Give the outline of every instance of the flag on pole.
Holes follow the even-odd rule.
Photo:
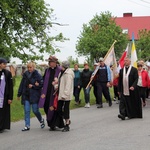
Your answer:
[[[112,64],[113,68],[113,72],[116,73],[117,69],[117,63],[114,49],[114,45],[112,48],[107,54],[104,60],[104,63],[108,66],[110,67]]]
[[[124,60],[127,56],[129,49],[129,44],[128,42],[126,49],[123,53],[120,59],[119,60],[119,64],[117,68],[118,72],[119,72],[120,69],[123,68],[124,64]]]
[[[132,43],[131,56],[131,64],[132,66],[137,68],[137,55],[135,46],[134,37],[134,33],[132,33]]]
[[[114,49],[114,45],[112,48],[106,56],[104,62],[106,65],[110,67],[111,66],[112,66],[111,71],[111,81],[110,82],[112,86],[115,75],[116,77],[117,71],[117,63]]]

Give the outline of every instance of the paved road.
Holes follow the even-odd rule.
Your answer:
[[[39,124],[36,118],[31,118],[31,127],[30,131],[22,132],[21,129],[24,125],[24,121],[20,121],[15,123],[12,123],[12,127],[10,131],[6,131],[0,135],[0,150],[150,150],[150,100],[148,100],[148,105],[143,109],[143,113],[144,119],[135,119],[127,120],[123,121],[117,118],[118,110],[118,104],[113,103],[112,107],[108,107],[107,104],[104,104],[104,108],[98,110],[94,104],[91,108],[79,108],[71,111],[71,117],[72,123],[70,132],[65,133],[60,131],[49,131],[48,127],[41,129],[39,128]]]

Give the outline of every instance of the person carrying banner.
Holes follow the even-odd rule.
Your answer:
[[[99,61],[100,64],[98,70],[96,74],[96,78],[95,81],[97,88],[97,99],[98,103],[97,108],[103,108],[102,95],[103,94],[106,99],[107,100],[110,107],[112,106],[112,101],[110,96],[109,87],[112,85],[110,84],[111,78],[111,72],[110,67],[105,64],[104,62],[104,58],[100,58]]]

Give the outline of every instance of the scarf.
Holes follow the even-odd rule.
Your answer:
[[[0,108],[3,108],[4,98],[5,87],[6,83],[5,80],[5,76],[3,72],[2,73],[1,77],[0,90]]]
[[[44,106],[46,95],[48,84],[50,74],[50,70],[48,69],[47,68],[46,73],[43,85],[44,85],[42,91],[42,93],[40,99],[39,107],[42,108]]]
[[[132,66],[130,65],[126,73],[126,67],[123,68],[123,94],[127,96],[129,96],[130,95],[129,90],[129,78],[128,77],[131,70]]]
[[[41,95],[39,102],[39,108],[43,108],[45,101],[47,91],[48,83],[50,75],[50,69],[47,69],[46,72],[44,80],[43,87]],[[59,73],[61,69],[61,68],[57,66],[55,72],[54,79],[56,76],[57,78]]]

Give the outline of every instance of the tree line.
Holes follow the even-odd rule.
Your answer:
[[[7,1],[5,0],[1,0],[0,3],[0,52],[2,56],[9,59],[11,57],[16,57],[20,59],[24,62],[26,62],[29,60],[43,60],[44,53],[53,54],[60,51],[60,50],[55,43],[56,41],[63,42],[68,39],[64,37],[62,33],[60,33],[57,35],[52,35],[51,32],[54,26],[62,24],[56,22],[57,20],[54,14],[54,10],[49,6],[51,5],[46,4],[44,0],[11,0]],[[99,57],[104,57],[114,40],[118,40],[115,46],[115,50],[117,58],[119,58],[126,47],[126,46],[129,41],[129,37],[126,33],[122,33],[121,27],[117,25],[115,21],[115,17],[108,11],[106,12],[101,12],[100,14],[96,14],[87,24],[83,24],[80,35],[78,37],[76,47],[76,53],[80,56],[86,56],[87,60],[92,62],[99,59]],[[149,59],[150,35],[150,31],[144,30],[144,29],[139,31],[138,35],[139,39],[135,44],[136,44],[137,53],[139,57],[145,59]],[[73,62],[78,62],[78,60],[73,60]]]

